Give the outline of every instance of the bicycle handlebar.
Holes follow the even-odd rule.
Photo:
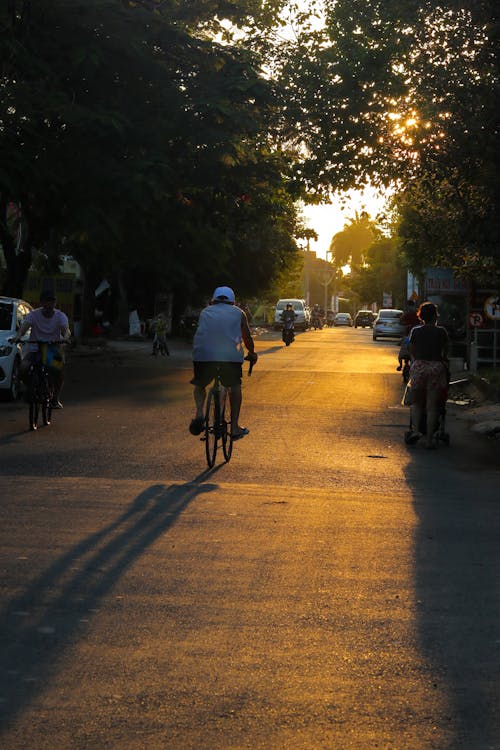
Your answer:
[[[34,344],[57,345],[64,345],[70,343],[70,339],[58,340],[55,341],[39,340],[28,339],[22,342],[23,343]],[[15,337],[11,337],[8,339],[9,343],[13,343],[17,340]],[[19,338],[16,343],[21,343]]]

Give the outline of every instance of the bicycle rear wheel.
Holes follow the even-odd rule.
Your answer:
[[[49,425],[51,421],[51,413],[52,411],[51,404],[53,396],[53,388],[50,374],[46,371],[44,371],[42,380],[41,405],[42,421],[45,426]]]
[[[41,406],[43,424],[46,426],[50,425],[51,419],[51,414],[52,410],[49,401],[44,400]]]
[[[30,370],[30,376],[28,388],[29,398],[29,430],[37,430],[40,405],[40,382],[36,368],[33,365]]]
[[[205,446],[207,463],[210,469],[214,466],[216,457],[220,430],[220,413],[219,394],[212,389],[208,393],[205,417]]]
[[[229,394],[226,392],[223,404],[221,408],[221,418],[222,444],[224,457],[227,463],[230,459],[232,454],[233,443],[231,423],[231,412]]]

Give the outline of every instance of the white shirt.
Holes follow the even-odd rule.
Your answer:
[[[29,323],[31,328],[30,333],[30,341],[62,341],[69,333],[69,322],[67,316],[61,310],[55,309],[53,314],[50,318],[43,315],[42,308],[38,308],[28,313],[24,321]],[[32,351],[37,351],[38,347],[36,344],[31,344],[29,348]]]
[[[201,312],[193,343],[193,361],[208,362],[235,362],[242,363],[244,358],[244,351],[242,343],[242,311],[232,304],[218,303],[207,307]]]

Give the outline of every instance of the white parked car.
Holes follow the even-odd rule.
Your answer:
[[[29,337],[28,333],[23,338],[23,343],[15,345],[9,342],[9,338],[14,337],[24,318],[33,308],[29,303],[21,299],[6,297],[0,297],[0,392],[7,394],[13,400],[17,399],[20,389],[19,373],[21,360],[27,353],[27,347],[25,343]]]

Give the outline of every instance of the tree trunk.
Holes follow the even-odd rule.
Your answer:
[[[8,203],[4,198],[0,203],[0,242],[2,246],[6,263],[6,277],[4,282],[2,291],[5,296],[18,297],[22,297],[24,286],[32,260],[32,256],[31,239],[28,231],[21,247],[17,248],[17,239],[9,230],[7,224],[7,207]]]

